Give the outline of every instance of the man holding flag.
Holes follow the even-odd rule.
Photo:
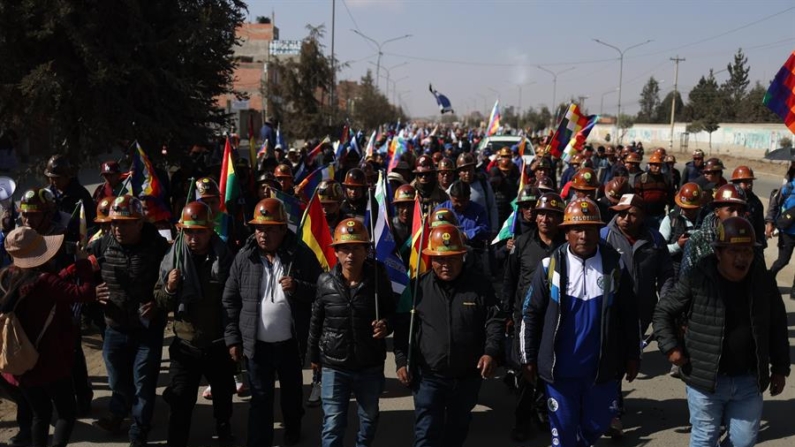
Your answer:
[[[192,415],[201,378],[205,377],[212,387],[212,401],[218,439],[221,445],[229,445],[233,439],[230,421],[232,414],[232,395],[236,392],[233,377],[235,370],[224,343],[223,309],[221,300],[224,287],[234,255],[213,230],[214,224],[210,208],[205,203],[194,201],[184,207],[179,225],[182,235],[166,254],[160,265],[160,276],[155,288],[155,298],[164,312],[174,312],[174,339],[169,348],[171,382],[163,393],[163,397],[170,407],[168,426],[168,446],[173,447],[188,447]]]
[[[300,441],[301,421],[303,415],[302,400],[301,346],[307,338],[309,317],[306,305],[314,300],[316,289],[315,281],[322,271],[315,256],[287,226],[288,220],[284,205],[277,199],[265,198],[256,205],[254,217],[249,223],[256,230],[235,258],[226,283],[222,300],[225,313],[225,342],[232,360],[237,362],[246,357],[252,396],[248,426],[248,447],[273,446],[274,386],[277,375],[280,382],[281,404],[285,428],[284,445],[295,445]]]
[[[341,221],[335,230],[332,244],[337,260],[335,267],[320,276],[317,282],[317,298],[313,305],[309,339],[310,358],[313,371],[322,370],[322,401],[324,416],[322,438],[322,447],[343,446],[350,396],[354,395],[358,404],[359,427],[356,446],[370,446],[374,438],[379,418],[379,399],[385,385],[384,364],[387,352],[385,338],[392,330],[392,317],[396,309],[389,278],[382,264],[368,257],[371,246],[370,236],[363,223],[356,219],[350,218]]]

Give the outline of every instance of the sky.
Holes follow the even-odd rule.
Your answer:
[[[428,89],[429,84],[448,97],[459,114],[477,110],[487,115],[498,98],[501,106],[534,107],[558,103],[582,96],[588,113],[617,113],[620,63],[618,51],[593,41],[597,39],[623,50],[641,44],[624,52],[621,113],[637,114],[640,92],[651,75],[660,82],[661,99],[674,88],[674,56],[687,59],[680,63],[678,89],[686,100],[688,91],[712,68],[719,83],[728,79],[726,68],[740,47],[749,60],[751,87],[758,79],[765,87],[795,48],[795,0],[759,0],[733,1],[669,0],[653,2],[632,0],[573,1],[567,0],[530,1],[510,0],[455,1],[451,0],[336,0],[335,56],[348,66],[339,73],[339,79],[358,80],[370,69],[375,77],[378,47],[357,34],[354,29],[380,43],[390,39],[411,35],[382,45],[380,90],[387,94],[387,69],[390,76],[388,99],[398,101],[413,117],[438,115],[438,107]],[[306,25],[326,25],[325,48],[330,54],[332,29],[332,0],[249,0],[249,20],[274,14],[281,40],[300,40],[307,36]],[[538,64],[557,74],[557,88],[553,89],[553,75],[538,68]]]

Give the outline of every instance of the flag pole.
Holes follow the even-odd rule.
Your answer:
[[[317,194],[317,187],[313,195],[310,199],[309,203],[304,211],[301,221],[298,228],[299,232],[300,232],[304,225],[312,202]],[[288,266],[288,268],[285,276],[289,277],[291,272],[294,260],[293,258]],[[300,243],[301,239],[296,233],[296,247]]]
[[[182,255],[182,250],[184,243],[184,233],[182,228],[180,228],[174,243],[176,252],[175,253],[174,264],[174,268],[178,269],[181,267]],[[191,202],[191,198],[194,194],[195,186],[195,178],[190,176],[189,181],[189,187],[185,205],[186,206]]]
[[[422,249],[424,244],[425,234],[425,218],[424,216],[421,223],[420,244],[420,248],[418,252],[414,287],[414,290],[412,298],[412,307],[410,313],[410,319],[408,339],[407,369],[410,373],[413,347],[413,338],[417,300],[419,285],[419,268],[422,261]]]
[[[373,254],[374,264],[374,275],[375,317],[376,321],[380,321],[378,286],[378,262],[375,251]],[[370,228],[371,250],[375,248],[374,239],[374,208],[373,204],[372,189],[368,187],[368,199],[370,207]],[[382,180],[381,174],[379,172],[379,185]]]

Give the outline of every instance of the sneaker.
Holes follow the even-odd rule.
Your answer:
[[[31,433],[23,433],[20,431],[14,437],[9,438],[7,446],[12,447],[30,447],[32,440]]]
[[[243,374],[241,373],[234,376],[236,388],[236,392],[239,397],[242,397],[248,394],[249,389],[248,387],[243,379]]]
[[[216,428],[217,438],[219,445],[223,447],[233,446],[235,443],[234,435],[232,433],[231,424],[228,422],[217,424]]]
[[[207,400],[212,400],[213,398],[212,393],[211,386],[208,385],[205,389],[202,394],[202,397]]]
[[[623,425],[620,418],[615,417],[611,420],[610,427],[606,434],[613,439],[618,439],[622,438],[624,434],[623,431]]]
[[[130,442],[129,447],[147,447],[148,445],[149,444],[145,441],[141,440],[135,440],[137,441],[132,441]]]
[[[318,407],[321,403],[321,382],[313,382],[311,391],[309,397],[307,401],[307,406],[312,407]]]
[[[112,434],[121,434],[121,426],[124,419],[123,417],[111,415],[99,419],[91,424],[94,426],[102,429]]]

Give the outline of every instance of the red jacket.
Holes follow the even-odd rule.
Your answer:
[[[93,280],[94,276],[90,262],[82,260],[64,269],[57,275],[50,273],[43,273],[32,283],[23,287],[21,292],[26,294],[16,309],[16,314],[28,338],[34,344],[46,320],[53,305],[56,305],[56,312],[52,321],[41,339],[38,347],[39,359],[34,368],[19,376],[2,375],[12,384],[25,387],[45,385],[71,375],[73,368],[76,331],[71,307],[72,303],[93,301],[96,297]],[[74,279],[79,279],[79,286]]]

